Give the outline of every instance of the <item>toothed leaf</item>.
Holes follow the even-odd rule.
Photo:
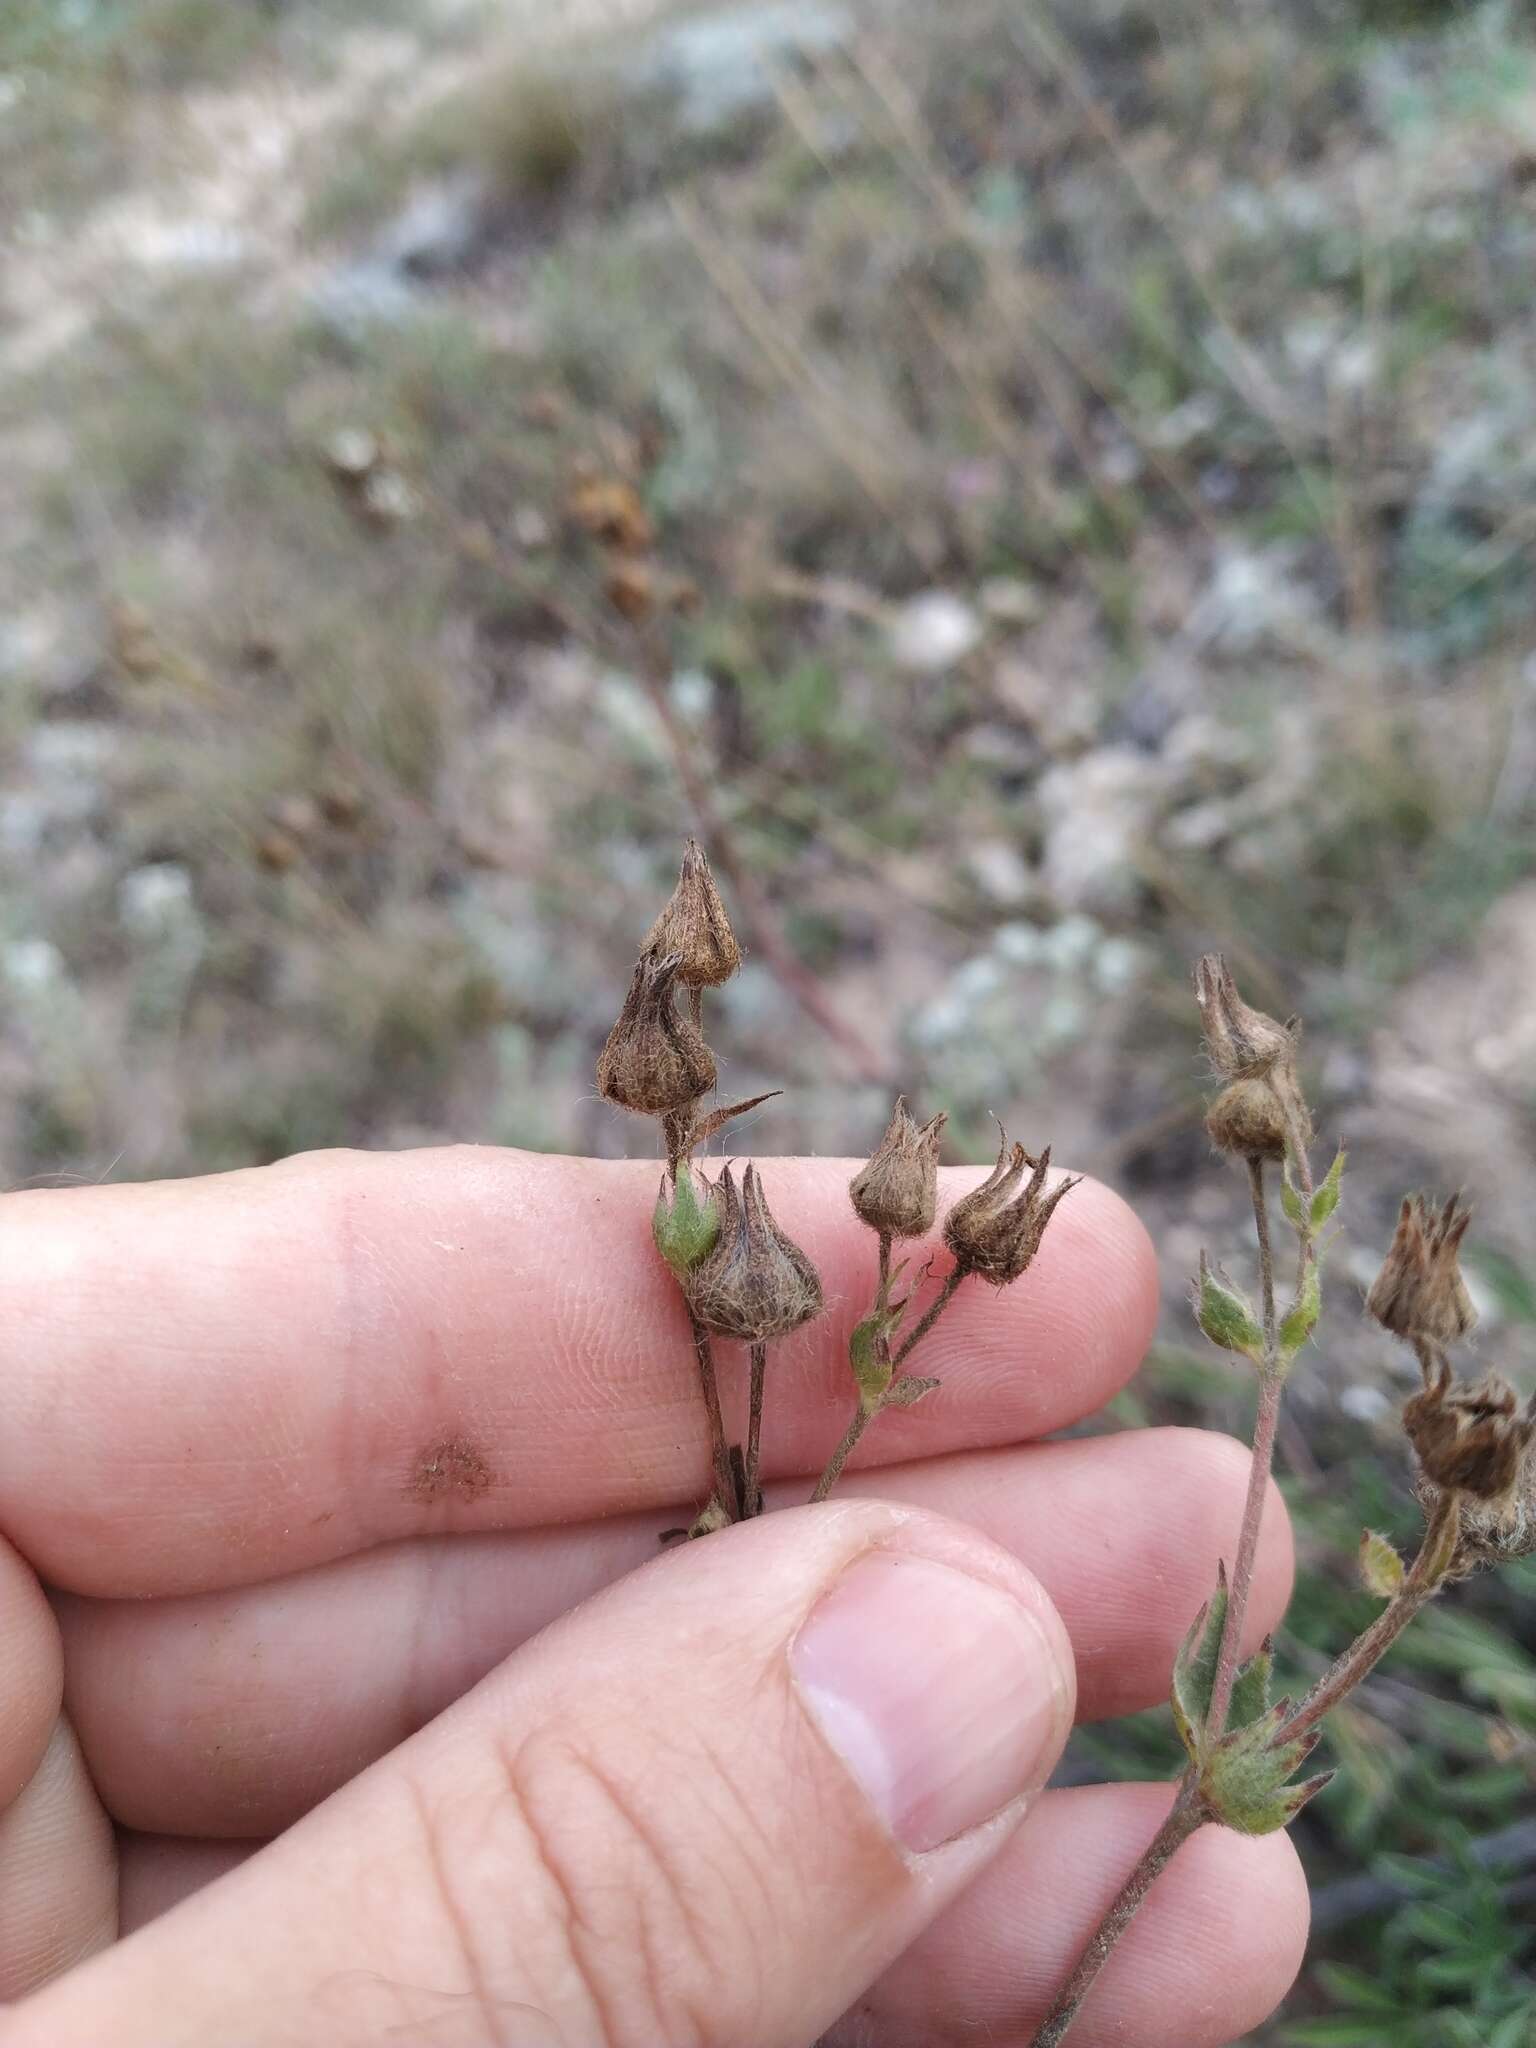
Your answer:
[[[1171,1703],[1180,1739],[1193,1760],[1200,1752],[1219,1660],[1228,1602],[1228,1591],[1224,1565],[1219,1567],[1218,1586],[1211,1599],[1201,1609],[1182,1644],[1174,1666]]]
[[[1399,1590],[1405,1576],[1405,1567],[1402,1557],[1388,1540],[1375,1530],[1365,1530],[1362,1535],[1359,1552],[1359,1572],[1365,1588],[1378,1598],[1389,1599]]]
[[[1260,1835],[1283,1829],[1326,1779],[1314,1780],[1298,1787],[1289,1782],[1319,1740],[1316,1731],[1287,1742],[1275,1742],[1290,1704],[1282,1701],[1248,1726],[1235,1729],[1209,1748],[1200,1761],[1200,1790],[1205,1803],[1221,1823],[1243,1834]]]

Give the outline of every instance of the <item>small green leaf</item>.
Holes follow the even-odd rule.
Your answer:
[[[1283,1359],[1288,1363],[1309,1339],[1319,1318],[1321,1303],[1319,1262],[1314,1258],[1309,1261],[1299,1292],[1280,1325],[1279,1346]]]
[[[1259,1719],[1269,1710],[1273,1659],[1271,1642],[1267,1638],[1254,1657],[1239,1668],[1234,1684],[1228,1722],[1235,1728],[1241,1728]]]
[[[1299,1230],[1302,1226],[1304,1215],[1302,1198],[1292,1179],[1290,1163],[1288,1158],[1283,1169],[1280,1190],[1280,1198],[1283,1211],[1288,1221]]]
[[[886,1307],[878,1306],[855,1326],[850,1336],[849,1357],[863,1412],[872,1416],[882,1404],[892,1381],[893,1369],[888,1339],[893,1321],[892,1312]]]
[[[1194,1299],[1196,1319],[1203,1333],[1221,1348],[1246,1356],[1256,1364],[1262,1362],[1264,1343],[1263,1332],[1249,1303],[1218,1268],[1212,1267],[1202,1252]]]
[[[1342,1176],[1346,1161],[1346,1152],[1341,1148],[1337,1153],[1324,1180],[1315,1190],[1311,1205],[1311,1225],[1315,1231],[1332,1217],[1340,1200]]]
[[[1401,1556],[1389,1541],[1376,1531],[1367,1529],[1362,1535],[1359,1551],[1359,1569],[1361,1579],[1366,1589],[1378,1598],[1389,1599],[1400,1589],[1405,1575],[1405,1567]]]
[[[1176,1658],[1173,1675],[1171,1703],[1179,1736],[1192,1759],[1197,1759],[1203,1743],[1205,1721],[1209,1711],[1227,1615],[1228,1589],[1224,1563],[1219,1568],[1217,1589],[1210,1600],[1202,1607],[1185,1638]]]

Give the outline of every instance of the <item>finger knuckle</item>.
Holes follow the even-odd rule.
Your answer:
[[[466,1961],[467,1980],[493,2019],[507,1979],[543,2010],[560,2015],[564,2037],[602,2048],[721,2048],[733,2024],[725,2015],[752,2008],[752,1915],[741,1894],[753,1861],[737,1830],[733,1850],[725,1851],[729,1818],[716,1813],[720,1855],[698,1839],[701,1815],[673,1772],[641,1771],[566,1734],[547,1731],[501,1747],[498,1757],[499,1792],[484,1810],[479,1848],[467,1856],[441,1844],[432,1857]],[[508,1871],[517,1875],[516,1916],[506,1915]]]

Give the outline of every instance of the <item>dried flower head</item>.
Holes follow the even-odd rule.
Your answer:
[[[687,987],[717,986],[729,979],[739,967],[742,955],[705,856],[697,841],[691,838],[686,842],[677,886],[646,938],[645,949],[678,957],[680,982]]]
[[[1297,1035],[1295,1026],[1283,1024],[1245,1003],[1221,954],[1202,956],[1195,971],[1197,1001],[1200,1007],[1205,1042],[1216,1074],[1225,1081],[1259,1079],[1272,1073],[1278,1065],[1294,1065]]]
[[[676,1012],[672,994],[681,966],[676,954],[660,955],[648,949],[640,956],[620,1015],[612,1029],[597,1064],[597,1087],[604,1098],[636,1112],[658,1116],[682,1109],[715,1085],[716,1064],[698,1028]]]
[[[1405,1404],[1403,1424],[1425,1479],[1438,1489],[1457,1491],[1493,1508],[1506,1508],[1514,1502],[1536,1429],[1536,1420],[1521,1411],[1514,1389],[1499,1375],[1490,1373],[1475,1383],[1453,1381],[1449,1367],[1442,1363],[1429,1386]]]
[[[1459,1270],[1459,1251],[1471,1217],[1455,1195],[1437,1211],[1421,1197],[1404,1198],[1392,1244],[1367,1299],[1367,1312],[1387,1330],[1409,1341],[1425,1340],[1436,1345],[1448,1345],[1466,1336],[1475,1326],[1476,1314]]]
[[[944,1223],[944,1239],[962,1273],[974,1274],[1000,1287],[1018,1278],[1032,1261],[1055,1207],[1079,1180],[1067,1177],[1048,1197],[1043,1193],[1051,1155],[1048,1147],[1036,1161],[1017,1142],[1010,1147],[1005,1131],[1001,1133],[998,1161],[985,1182],[951,1208]],[[1019,1191],[1027,1170],[1031,1178]]]
[[[721,1223],[715,1247],[687,1280],[690,1303],[703,1326],[712,1333],[756,1343],[788,1333],[821,1311],[823,1299],[819,1275],[809,1259],[778,1226],[769,1211],[755,1167],[747,1166],[739,1193],[727,1165],[712,1192]]]
[[[1235,1080],[1227,1084],[1211,1103],[1204,1122],[1213,1144],[1222,1152],[1246,1158],[1285,1160],[1291,1128],[1282,1100],[1268,1078]]]
[[[857,1213],[870,1228],[890,1238],[920,1237],[932,1227],[936,1210],[937,1164],[946,1117],[943,1111],[919,1126],[907,1111],[905,1098],[898,1098],[889,1124],[878,1149],[850,1183],[850,1198]]]

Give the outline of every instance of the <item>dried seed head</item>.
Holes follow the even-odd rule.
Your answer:
[[[1425,1479],[1438,1490],[1455,1490],[1498,1512],[1515,1503],[1536,1428],[1530,1413],[1521,1413],[1514,1389],[1498,1375],[1490,1373],[1476,1383],[1455,1382],[1443,1361],[1430,1385],[1406,1404],[1403,1415],[1404,1427]]]
[[[715,1062],[697,1027],[674,1010],[673,990],[681,965],[676,955],[661,956],[647,949],[637,963],[625,1003],[597,1063],[597,1087],[604,1098],[636,1112],[660,1116],[684,1108],[716,1084]]]
[[[1536,1554],[1536,1397],[1532,1398],[1515,1428],[1525,1438],[1511,1486],[1492,1500],[1463,1496],[1457,1548],[1452,1566],[1452,1577],[1464,1577],[1479,1569],[1498,1565]],[[1426,1481],[1423,1492],[1433,1491]]]
[[[1268,1078],[1234,1080],[1225,1086],[1210,1105],[1205,1120],[1207,1132],[1218,1151],[1242,1157],[1283,1160],[1287,1155],[1290,1127],[1282,1101]]]
[[[1197,1001],[1200,1007],[1205,1041],[1216,1073],[1222,1080],[1258,1079],[1273,1072],[1278,1065],[1294,1065],[1297,1032],[1294,1026],[1285,1025],[1244,1003],[1221,954],[1209,954],[1198,962],[1195,973]]]
[[[943,1237],[962,1274],[977,1274],[999,1288],[1018,1278],[1033,1261],[1054,1208],[1079,1181],[1068,1177],[1048,1196],[1043,1193],[1051,1155],[1048,1147],[1036,1161],[1018,1143],[1011,1146],[1002,1131],[998,1161],[985,1182],[954,1205],[945,1219]],[[1031,1177],[1020,1190],[1027,1169]]]
[[[819,1278],[810,1260],[777,1225],[768,1209],[755,1168],[747,1167],[739,1193],[728,1165],[713,1188],[713,1205],[719,1210],[720,1234],[712,1251],[693,1272],[688,1283],[690,1303],[702,1324],[714,1334],[756,1343],[784,1335],[820,1312],[824,1302]]]
[[[1409,1342],[1419,1339],[1442,1346],[1458,1341],[1473,1330],[1477,1317],[1459,1270],[1459,1251],[1471,1217],[1454,1195],[1438,1212],[1421,1197],[1404,1198],[1392,1244],[1367,1299],[1367,1312],[1386,1329]]]
[[[937,1163],[946,1116],[942,1111],[920,1127],[909,1114],[904,1098],[899,1098],[879,1148],[850,1183],[850,1198],[857,1213],[869,1227],[890,1238],[920,1237],[932,1227],[936,1207]]]
[[[686,843],[675,892],[646,937],[645,949],[679,956],[679,980],[688,988],[723,984],[739,967],[742,955],[705,856],[697,841],[691,838]]]

